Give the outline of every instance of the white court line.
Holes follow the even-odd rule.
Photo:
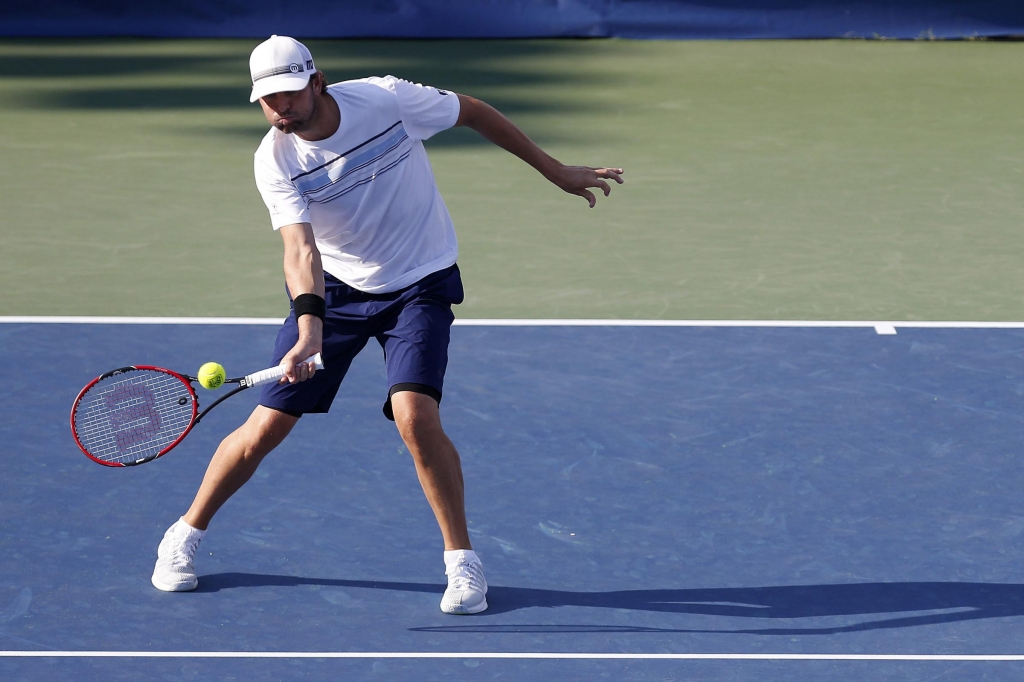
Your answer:
[[[803,320],[634,320],[612,319],[456,319],[454,325],[477,326],[609,326],[632,327],[754,327],[777,328],[874,328],[881,333],[895,333],[889,329],[898,328],[952,328],[975,329],[1011,329],[1024,328],[1024,322],[942,321],[825,321]]]
[[[151,658],[310,659],[537,659],[652,660],[748,660],[843,661],[890,661],[1005,662],[1024,661],[1024,655],[839,654],[737,653],[572,653],[538,652],[256,652],[221,651],[202,652],[173,651],[0,651],[0,658]]]
[[[455,326],[548,326],[585,327],[598,326],[623,327],[737,327],[790,328],[874,328],[878,334],[895,335],[897,328],[978,329],[1024,329],[1024,322],[998,321],[994,322],[970,321],[824,321],[802,320],[639,320],[617,319],[460,319],[454,321]],[[280,325],[283,320],[279,318],[219,317],[130,317],[100,316],[0,316],[0,324],[142,324],[229,325]]]
[[[162,324],[213,325],[280,325],[284,318],[210,317],[154,317],[80,316],[0,316],[0,324],[6,323],[13,324],[134,324],[139,325]]]

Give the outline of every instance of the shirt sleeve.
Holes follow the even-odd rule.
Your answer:
[[[414,139],[425,140],[437,133],[455,126],[460,110],[458,96],[454,93],[432,87],[414,83],[387,75],[385,80],[396,95],[400,113],[406,132]]]
[[[295,185],[279,169],[262,160],[258,151],[254,161],[254,172],[256,185],[269,211],[274,231],[287,225],[311,222],[307,201],[301,194]]]

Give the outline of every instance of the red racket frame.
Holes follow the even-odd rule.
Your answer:
[[[73,437],[80,450],[93,461],[104,466],[120,468],[134,466],[155,460],[167,453],[182,441],[190,432],[197,422],[199,412],[198,397],[191,383],[194,378],[161,367],[142,365],[136,365],[119,368],[106,373],[93,380],[80,391],[73,404],[70,415],[70,426]],[[111,462],[98,459],[88,452],[79,439],[75,426],[75,416],[82,398],[91,388],[101,381],[115,375],[138,370],[145,370],[161,372],[169,375],[181,381],[188,390],[192,398],[192,414],[188,426],[178,438],[155,455],[147,458],[131,462]]]

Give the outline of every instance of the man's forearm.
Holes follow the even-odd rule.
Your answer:
[[[307,224],[297,224],[283,227],[280,231],[284,242],[284,257],[283,264],[288,292],[293,299],[303,294],[314,294],[323,298],[325,294],[324,278],[320,253],[316,246],[311,227]],[[295,347],[286,355],[285,360],[300,361],[322,349],[322,320],[315,315],[305,314],[297,318],[299,337]],[[294,375],[286,375],[289,381],[294,380]]]
[[[313,293],[319,296],[324,297],[324,280],[320,254],[314,246],[302,246],[286,249],[284,260],[284,268],[286,284],[292,298],[305,293]]]
[[[310,249],[292,250],[286,254],[285,263],[286,282],[292,298],[308,293],[315,294],[323,298],[325,293],[323,273],[319,252],[314,248]],[[300,341],[311,344],[319,348],[322,342],[322,321],[313,315],[302,315],[297,319]]]
[[[489,105],[474,98],[459,94],[460,112],[456,125],[470,127],[491,142],[515,155],[538,170],[544,177],[567,193],[577,195],[587,200],[592,209],[596,203],[596,196],[590,189],[595,188],[608,195],[610,191],[609,179],[621,185],[623,169],[617,168],[578,166],[566,166],[547,154],[505,116]]]
[[[469,127],[491,142],[515,155],[533,167],[550,180],[561,164],[545,152],[508,118],[485,102],[460,94],[461,115],[457,125]]]

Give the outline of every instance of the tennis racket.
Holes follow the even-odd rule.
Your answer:
[[[71,428],[74,439],[85,455],[99,464],[114,467],[134,466],[155,460],[177,446],[201,419],[223,401],[251,387],[279,380],[285,373],[279,365],[238,378],[224,380],[226,384],[237,384],[236,388],[215,400],[200,413],[198,398],[192,384],[198,378],[158,367],[140,365],[119,368],[101,375],[84,387],[75,400],[71,412]],[[313,362],[318,370],[324,367],[320,352],[304,362]]]

